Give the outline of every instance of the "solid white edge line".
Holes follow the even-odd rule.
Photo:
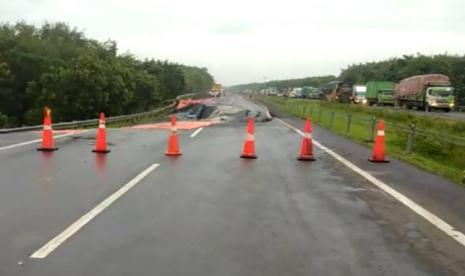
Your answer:
[[[194,138],[199,132],[203,130],[203,127],[199,127],[201,128],[198,128],[195,132],[190,135],[191,138]]]
[[[0,151],[14,148],[18,147],[32,144],[37,143],[42,141],[42,139],[35,139],[37,140],[33,140],[15,144],[6,146],[0,147]],[[57,139],[73,135],[78,134],[78,133],[66,133],[68,134],[63,134],[54,136],[54,139]],[[80,132],[79,134],[81,133],[88,132],[86,131],[88,130]]]
[[[140,173],[134,178],[119,189],[114,193],[108,197],[103,201],[81,217],[62,232],[56,236],[51,240],[31,255],[30,258],[42,259],[45,258],[65,241],[72,236],[94,218],[111,205],[115,201],[126,193],[136,185],[142,180],[149,174],[159,166],[159,164],[153,164]]]
[[[454,239],[463,246],[465,246],[465,235],[449,224],[434,214],[424,208],[415,202],[394,189],[388,185],[362,169],[333,151],[313,139],[313,143],[318,147],[334,158],[342,163],[349,168],[363,177],[374,185],[400,202],[432,224],[447,235]],[[275,118],[284,125],[298,133],[299,135],[304,136],[303,132],[291,125],[278,118]]]

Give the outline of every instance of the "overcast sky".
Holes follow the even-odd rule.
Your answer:
[[[101,40],[112,39],[117,41],[120,52],[129,51],[140,58],[151,57],[193,65],[207,67],[218,82],[228,85],[256,81],[293,78],[329,74],[339,74],[341,69],[349,64],[370,61],[419,52],[426,54],[444,53],[465,54],[465,0],[457,0],[281,0],[277,1],[229,0],[25,0],[0,0],[0,20],[4,22],[26,21],[30,23],[39,24],[49,21],[63,21],[85,32],[88,37]]]

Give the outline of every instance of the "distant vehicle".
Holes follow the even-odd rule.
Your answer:
[[[319,95],[318,88],[313,87],[309,86],[306,86],[302,88],[302,96],[303,98],[312,99],[319,99]]]
[[[275,87],[271,87],[269,88],[268,89],[268,95],[277,95],[278,93],[278,89]]]
[[[302,88],[296,87],[297,88],[292,88],[294,89],[290,92],[289,97],[301,98],[303,97]]]
[[[388,81],[370,81],[366,83],[367,89],[366,98],[369,105],[379,105],[381,106],[386,105],[390,105],[394,106],[395,102],[394,99],[394,95],[395,83]]]
[[[404,79],[397,84],[395,88],[395,97],[397,104],[408,109],[414,107],[428,111],[435,109],[439,109],[448,112],[453,109],[455,105],[454,92],[448,76],[440,74],[431,74],[427,75],[419,75]]]
[[[333,81],[328,83],[321,86],[319,91],[320,99],[322,100],[335,101],[343,103],[350,103],[353,92],[353,84],[350,82],[337,81]]]
[[[288,93],[288,97],[293,98],[294,98],[298,97],[298,93],[302,94],[301,93],[301,89],[299,93],[299,88],[294,88]]]
[[[352,103],[359,104],[365,104],[367,103],[366,96],[367,87],[364,85],[354,85],[353,88],[353,93],[354,93],[352,97]]]
[[[214,83],[212,86],[211,90],[210,90],[209,94],[214,97],[220,97],[223,92],[223,88],[221,84]]]

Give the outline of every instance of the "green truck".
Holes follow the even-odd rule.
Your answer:
[[[302,88],[302,97],[305,98],[310,99],[314,99],[318,100],[319,98],[319,93],[318,88],[313,87],[309,86],[306,86]]]
[[[368,105],[377,105],[381,106],[386,105],[390,105],[394,106],[395,102],[394,96],[395,84],[394,82],[386,81],[369,81],[366,85],[367,87],[366,98]]]

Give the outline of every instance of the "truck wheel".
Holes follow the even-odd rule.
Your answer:
[[[452,110],[449,108],[444,110],[447,114],[448,113]]]

